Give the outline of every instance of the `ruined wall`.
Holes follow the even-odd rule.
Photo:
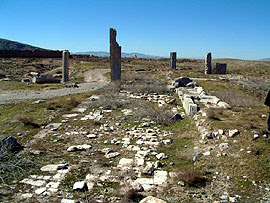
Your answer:
[[[32,51],[24,50],[26,51],[12,50],[0,50],[0,58],[62,58],[62,51],[55,51],[49,50],[39,51],[41,50]]]

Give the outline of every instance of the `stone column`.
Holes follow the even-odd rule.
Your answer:
[[[212,68],[211,63],[212,57],[210,52],[206,54],[205,63],[205,74],[212,74]]]
[[[69,57],[69,51],[65,50],[67,51],[63,51],[62,58],[62,82],[67,82],[69,79],[69,61],[68,63]]]
[[[170,55],[170,68],[174,70],[176,69],[176,52],[171,52]]]
[[[117,33],[116,29],[110,28],[110,58],[111,76],[111,81],[117,81],[121,80],[121,47],[116,41],[116,37]]]

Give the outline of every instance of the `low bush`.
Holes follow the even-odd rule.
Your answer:
[[[31,126],[35,128],[40,128],[40,125],[36,123],[32,120],[35,120],[31,117],[20,117],[18,120],[24,124],[26,126]]]
[[[31,161],[29,157],[28,157],[24,154],[16,154],[11,152],[7,149],[3,149],[5,148],[3,146],[0,150],[0,183],[3,184],[9,184],[13,182],[13,181],[17,181],[21,178],[25,176],[34,166],[35,164]]]
[[[204,187],[206,184],[207,180],[204,176],[203,178],[200,173],[195,169],[183,168],[185,169],[182,169],[180,173],[179,172],[180,178],[184,183],[187,186],[192,187],[196,187],[196,188],[200,187]]]

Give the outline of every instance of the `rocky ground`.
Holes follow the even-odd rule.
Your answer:
[[[14,179],[12,183],[0,185],[0,201],[7,202],[150,202],[149,198],[157,202],[270,202],[270,188],[268,176],[269,168],[268,132],[264,131],[261,122],[265,122],[266,118],[265,108],[254,106],[253,111],[256,115],[252,114],[252,109],[247,108],[244,114],[242,107],[234,107],[229,101],[227,108],[213,108],[211,100],[203,104],[203,99],[196,101],[201,110],[194,116],[187,116],[178,94],[165,90],[165,83],[155,83],[148,74],[166,77],[165,81],[173,80],[176,73],[167,74],[163,72],[150,71],[149,73],[136,73],[136,77],[130,77],[135,72],[128,72],[121,86],[109,84],[85,99],[80,100],[74,108],[64,114],[54,112],[52,120],[45,125],[32,137],[23,143],[25,149],[18,154],[29,156],[31,160],[35,160],[35,170],[29,170],[28,174],[19,179]],[[216,87],[226,88],[224,79],[212,78],[204,77],[203,82],[197,81],[205,90],[211,92],[208,82],[215,81]],[[104,82],[105,77],[89,77],[88,82]],[[244,118],[255,126],[248,127],[237,121]],[[43,103],[48,103],[50,99],[44,99]],[[194,89],[190,86],[181,88]],[[42,105],[37,102],[32,105]]]

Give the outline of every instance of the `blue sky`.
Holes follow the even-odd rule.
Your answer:
[[[0,0],[0,37],[50,49],[67,49],[71,51],[109,51],[109,27],[116,28],[118,32],[117,40],[122,47],[122,52],[137,52],[161,56],[169,56],[169,52],[177,51],[177,57],[204,57],[205,53],[211,51],[214,58],[228,58],[257,59],[270,57],[270,0],[150,0],[138,0],[134,1],[124,0]]]

